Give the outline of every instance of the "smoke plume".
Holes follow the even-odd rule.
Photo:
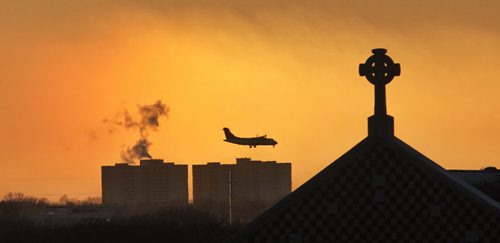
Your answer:
[[[121,152],[121,158],[124,162],[131,163],[138,159],[148,158],[152,158],[149,149],[152,144],[148,139],[149,133],[153,131],[157,131],[160,125],[160,118],[168,118],[169,109],[160,99],[153,104],[149,105],[139,105],[137,116],[133,116],[128,110],[124,110],[121,114],[117,115],[114,120],[104,120],[105,123],[111,123],[114,125],[139,132],[140,138],[133,147],[127,147],[125,150]]]
[[[130,163],[134,163],[135,158],[136,159],[149,158],[151,159],[152,157],[149,153],[149,147],[153,144],[146,139],[139,139],[134,146],[130,147],[129,147],[124,151],[121,152],[121,159],[125,162]]]

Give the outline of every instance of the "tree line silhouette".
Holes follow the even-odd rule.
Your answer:
[[[66,208],[75,211],[95,207],[102,207],[98,198],[89,198],[79,201],[63,196],[58,203],[51,203],[46,199],[27,196],[21,193],[7,193],[0,202],[0,242],[104,242],[179,242],[186,243],[195,242],[200,243],[207,242],[220,242],[238,229],[240,225],[228,225],[205,213],[199,211],[189,206],[181,208],[158,208],[151,210],[129,213],[124,209],[108,218],[86,218],[74,222],[62,224],[48,224],[36,220],[36,216],[44,212],[49,208]]]

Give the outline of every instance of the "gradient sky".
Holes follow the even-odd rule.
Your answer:
[[[297,0],[277,1],[193,0],[171,1],[149,0],[0,0],[0,152],[3,156],[0,171],[0,194],[16,191],[57,200],[63,193],[73,197],[100,195],[100,166],[119,162],[121,149],[137,141],[138,135],[132,131],[120,130],[110,133],[102,121],[125,109],[132,111],[139,105],[151,104],[160,99],[170,107],[170,117],[163,121],[158,132],[151,134],[153,156],[178,163],[199,164],[214,160],[233,164],[236,157],[293,162],[293,188],[299,186],[353,146],[367,135],[367,117],[373,113],[373,86],[357,74],[358,64],[365,61],[373,48],[385,47],[392,58],[402,66],[402,75],[387,86],[388,113],[395,117],[395,132],[398,137],[446,168],[479,169],[488,166],[500,166],[500,17],[500,2],[493,0],[394,1]],[[279,146],[251,149],[222,142],[225,125],[241,136],[267,135],[278,140]]]

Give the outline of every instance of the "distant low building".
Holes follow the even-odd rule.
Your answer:
[[[117,209],[112,207],[90,206],[51,206],[46,208],[41,212],[31,218],[36,221],[35,222],[46,225],[69,225],[77,223],[83,220],[102,220],[110,222],[112,217],[116,215],[120,211]]]
[[[188,169],[187,165],[176,165],[173,163],[164,163],[163,160],[156,159],[154,160],[141,160],[139,166],[135,166],[124,163],[118,163],[113,166],[102,166],[101,170],[102,180],[102,197],[103,205],[107,206],[114,205],[150,207],[181,206],[188,205]]]
[[[223,164],[216,162],[208,163],[205,165],[193,165],[193,202],[195,207],[216,216],[220,219],[232,222],[248,222],[291,192],[291,163],[278,163],[275,161],[255,161],[248,158],[236,158],[236,164]]]
[[[475,186],[483,184],[500,184],[500,172],[497,168],[493,167],[487,167],[487,168],[480,170],[449,170],[452,174],[458,177],[472,185]]]
[[[485,194],[499,202],[500,202],[500,170],[494,167],[488,167],[481,170],[449,170],[452,174],[468,183]]]

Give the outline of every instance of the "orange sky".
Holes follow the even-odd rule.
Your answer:
[[[452,0],[438,1],[372,1],[310,0],[267,1],[191,0],[186,1],[124,0],[92,1],[38,0],[0,1],[0,151],[3,156],[0,173],[0,194],[15,191],[56,199],[64,193],[76,198],[100,194],[100,166],[118,163],[123,146],[134,144],[139,135],[130,131],[118,131],[110,135],[101,121],[124,109],[135,110],[138,104],[151,104],[160,98],[171,108],[170,118],[163,122],[158,132],[151,135],[152,156],[179,163],[198,164],[210,161],[233,162],[238,157],[293,162],[293,187],[297,187],[364,138],[367,133],[367,117],[373,113],[373,87],[357,73],[358,64],[365,61],[374,47],[385,47],[394,60],[402,64],[402,75],[387,86],[388,112],[395,117],[396,135],[446,168],[478,169],[487,166],[500,166],[500,79],[498,74],[500,50],[500,3],[493,1]],[[279,142],[278,147],[250,149],[222,142],[224,125],[230,127],[237,135],[250,136],[266,134]]]

